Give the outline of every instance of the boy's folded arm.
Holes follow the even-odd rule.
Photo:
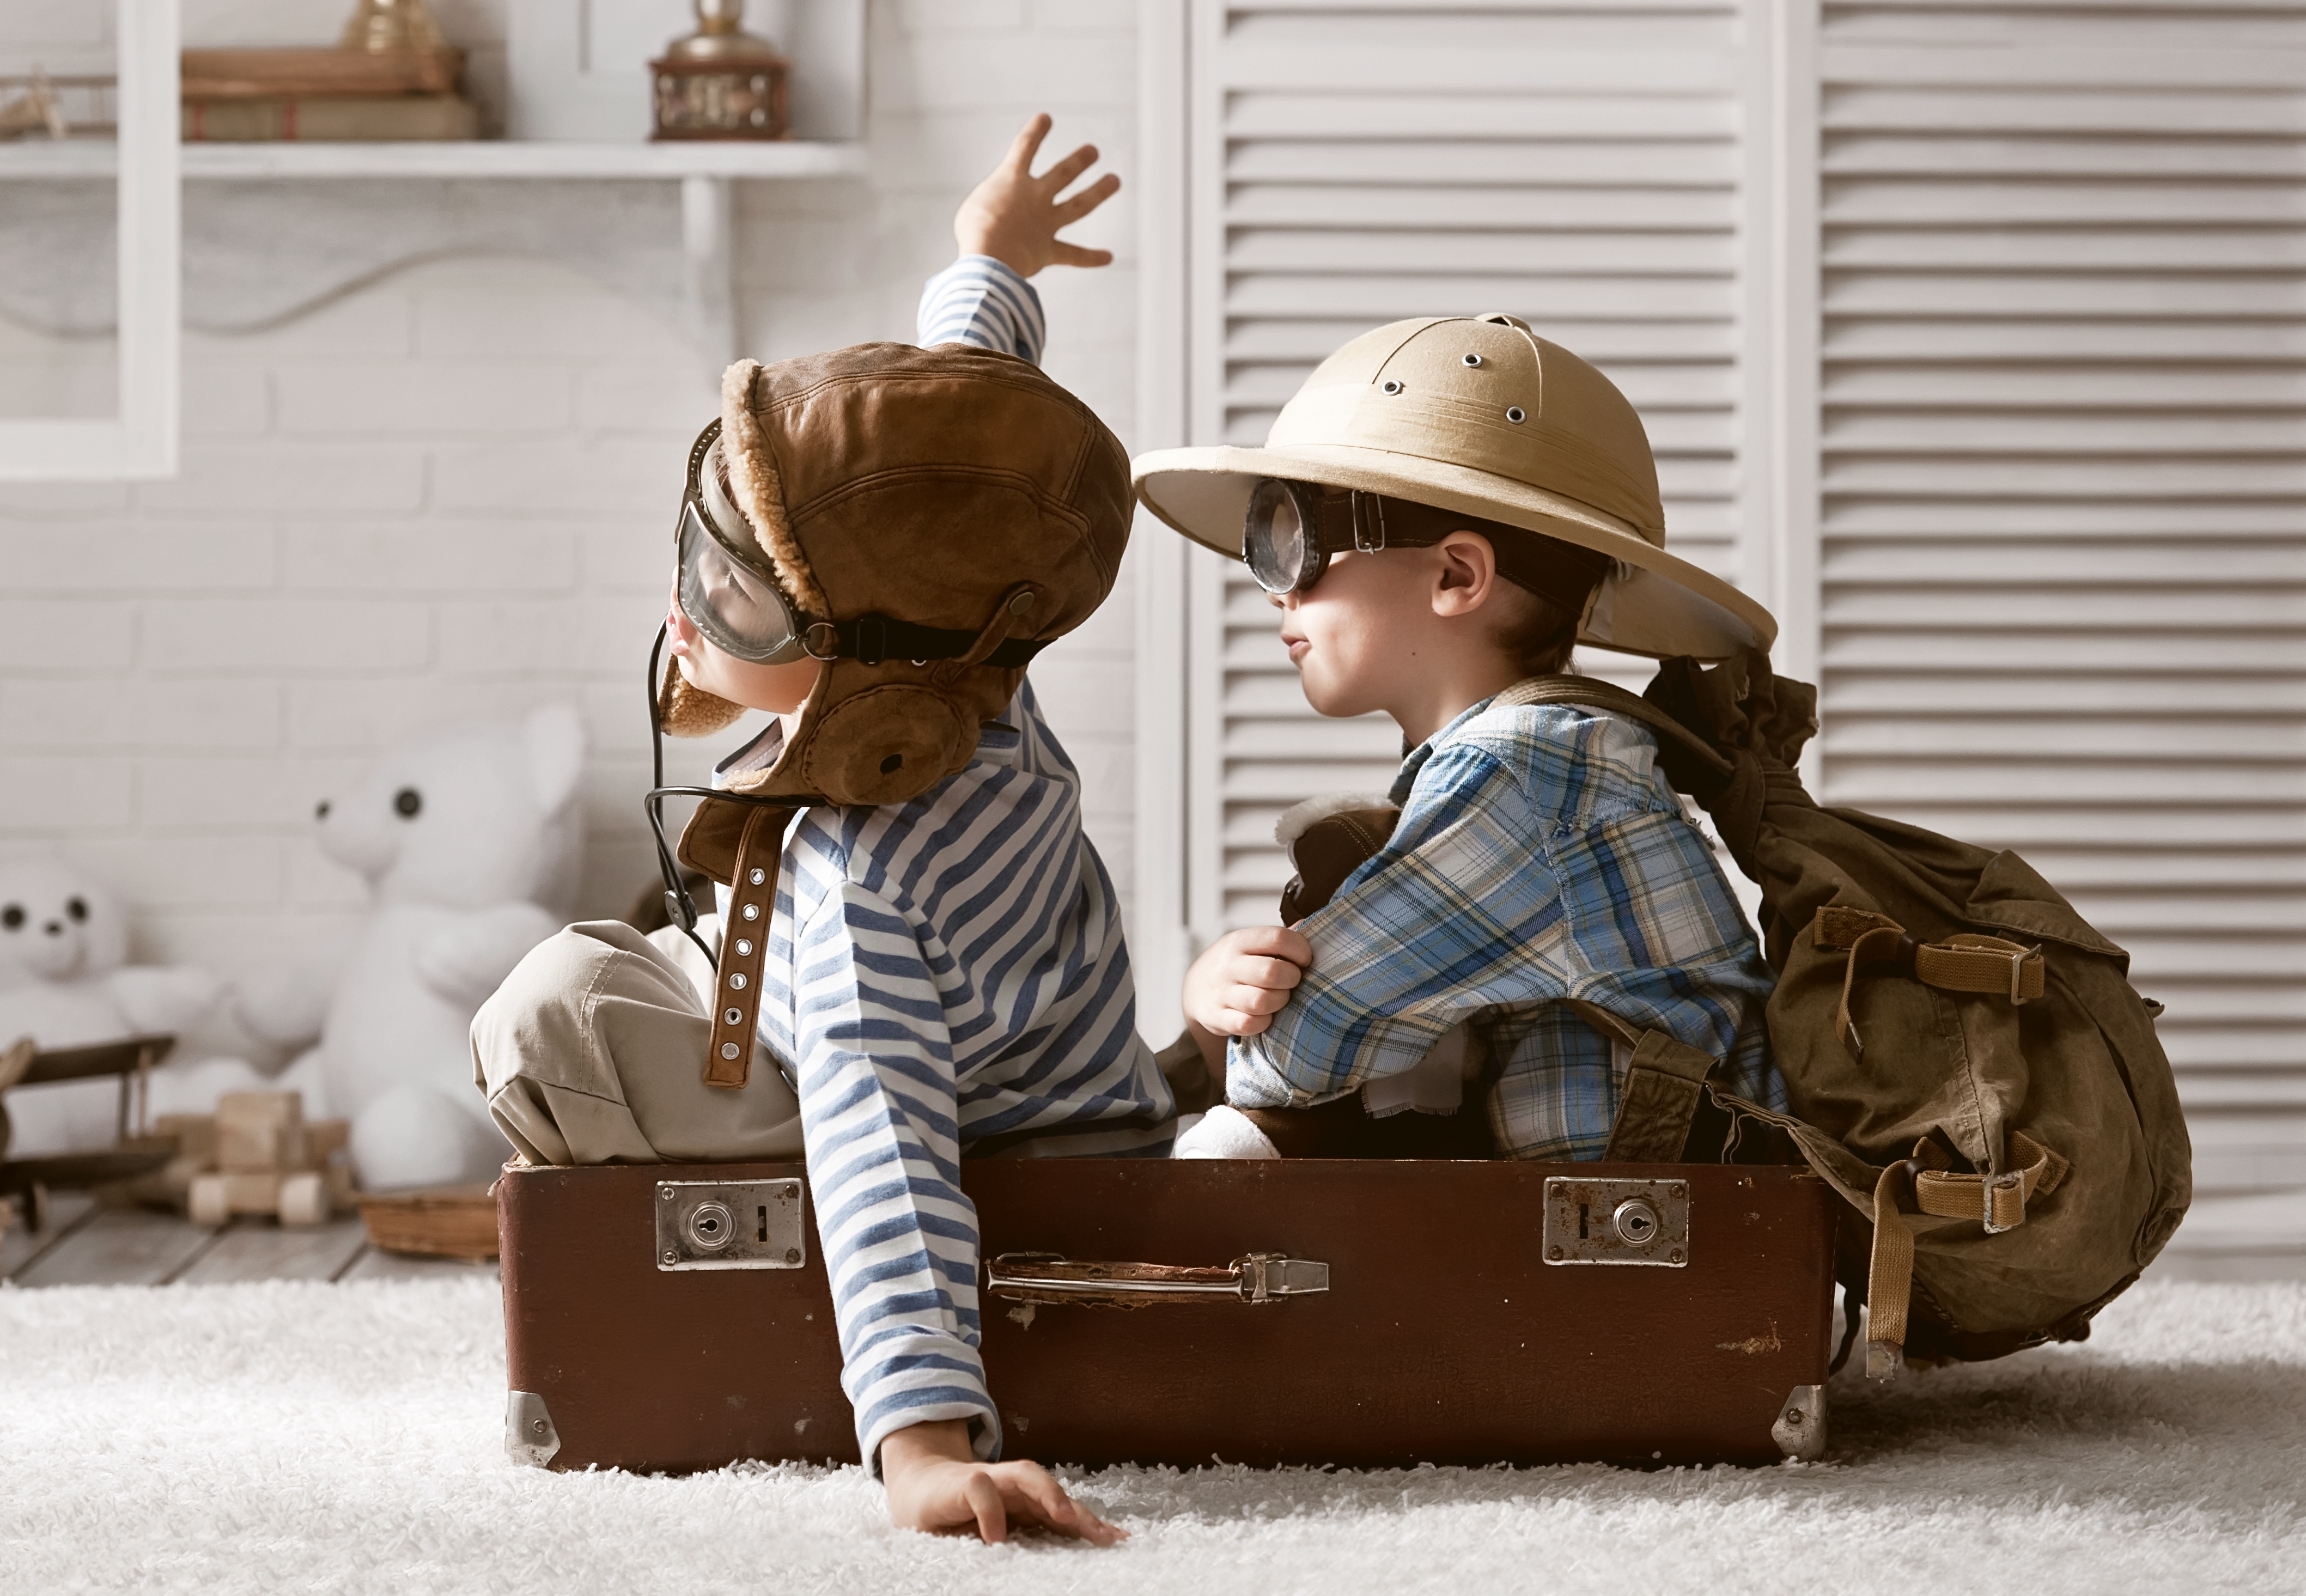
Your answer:
[[[1328,903],[1296,925],[1314,952],[1303,980],[1262,1034],[1234,1039],[1229,1050],[1226,1101],[1240,1107],[1302,1106],[1338,1097],[1376,1079],[1414,1068],[1445,1031],[1486,1003],[1476,987],[1493,967],[1525,966],[1529,943],[1559,911],[1559,888],[1536,839],[1537,820],[1518,781],[1496,756],[1477,746],[1459,744],[1438,750],[1424,765],[1390,843],[1348,877]]]
[[[852,883],[828,896],[795,932],[796,1033],[805,1148],[844,1360],[842,1383],[855,1411],[859,1443],[868,1461],[884,1436],[919,1422],[969,1420],[978,1457],[998,1457],[1000,1429],[978,1355],[978,1235],[973,1208],[960,1190],[958,1084],[941,1000],[927,959],[901,913],[877,894]]]

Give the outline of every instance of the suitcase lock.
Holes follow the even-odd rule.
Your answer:
[[[655,1261],[660,1271],[800,1268],[806,1261],[802,1181],[790,1178],[747,1182],[658,1182],[654,1189]]]
[[[1681,1267],[1688,1262],[1688,1187],[1684,1181],[1549,1178],[1545,1181],[1542,1249],[1543,1259],[1548,1265],[1601,1264]]]

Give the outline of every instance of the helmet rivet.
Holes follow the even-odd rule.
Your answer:
[[[1388,379],[1381,385],[1381,392],[1389,396],[1400,394],[1403,385],[1398,380]]]
[[[1476,353],[1467,353],[1461,357],[1464,365],[1470,368],[1482,366],[1482,356]]]
[[[1509,422],[1519,424],[1525,420],[1525,413],[1521,406],[1509,406],[1506,412],[1506,417]]]
[[[1018,593],[1011,601],[1009,608],[1012,614],[1021,617],[1027,615],[1035,608],[1036,595],[1030,589]]]

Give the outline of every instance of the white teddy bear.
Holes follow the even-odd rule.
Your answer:
[[[319,806],[321,850],[369,880],[375,906],[340,960],[251,994],[243,1009],[251,1027],[284,1044],[320,1044],[292,1068],[291,1077],[308,1079],[307,1111],[351,1118],[351,1154],[363,1187],[372,1191],[491,1180],[508,1150],[474,1085],[468,1032],[476,1011],[525,954],[564,924],[557,909],[573,892],[581,862],[582,816],[576,800],[586,747],[584,727],[573,705],[541,707],[520,722],[467,728],[413,740],[386,754],[352,794]]]
[[[152,1112],[206,1111],[222,1091],[260,1089],[272,1084],[237,1052],[252,1051],[231,1024],[227,988],[217,976],[198,967],[127,967],[128,919],[116,895],[99,880],[61,860],[21,860],[0,865],[0,1047],[28,1035],[45,1051],[116,1040],[136,1034],[166,1033],[180,1038],[172,1058],[150,1080]],[[9,1093],[10,1156],[32,1156],[91,1150],[111,1146],[116,1132],[118,1084],[109,1078],[23,1088]]]

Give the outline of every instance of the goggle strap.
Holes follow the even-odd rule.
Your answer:
[[[1320,494],[1319,535],[1325,553],[1433,546],[1459,528],[1479,532],[1491,541],[1500,574],[1517,585],[1575,610],[1582,610],[1610,566],[1609,557],[1567,542],[1487,519],[1368,491],[1330,489]]]
[[[961,660],[972,653],[982,634],[965,630],[927,627],[879,615],[867,615],[846,621],[816,623],[805,630],[802,642],[811,655],[821,660],[854,659],[869,668],[891,659],[921,661]],[[1028,665],[1046,644],[1043,641],[1012,639],[1003,641],[978,661],[1002,670]]]

